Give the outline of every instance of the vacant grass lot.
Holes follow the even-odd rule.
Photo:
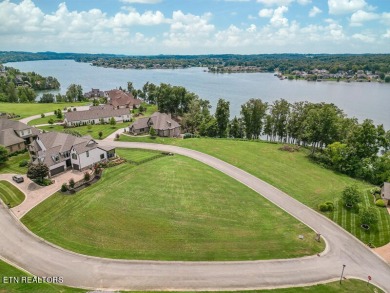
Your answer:
[[[89,104],[89,102],[75,102],[73,103],[0,103],[0,112],[14,113],[21,116],[19,119],[43,113],[52,112],[58,109],[62,109],[65,107],[76,106],[80,106]]]
[[[82,126],[70,128],[64,128],[64,127],[60,125],[46,126],[42,126],[38,128],[47,131],[54,131],[61,132],[65,130],[76,131],[80,133],[82,135],[90,135],[95,139],[99,139],[99,134],[100,130],[103,133],[102,138],[103,139],[117,130],[121,128],[123,128],[129,125],[129,121],[124,123],[118,123],[114,126],[107,124],[102,125],[100,124],[91,125],[91,129],[89,131],[88,126]]]
[[[292,153],[280,151],[280,144],[263,142],[231,140],[225,139],[214,139],[200,138],[186,139],[160,138],[152,139],[148,137],[133,137],[122,135],[120,141],[138,141],[154,143],[171,144],[197,150],[209,154],[238,167],[271,184],[312,208],[318,210],[318,205],[326,201],[330,201],[334,203],[336,210],[332,213],[324,213],[331,219],[366,243],[372,242],[377,247],[390,243],[390,216],[385,208],[376,208],[381,221],[374,227],[368,231],[363,231],[360,227],[359,216],[345,209],[340,200],[342,190],[349,185],[356,184],[366,194],[372,186],[366,183],[332,171],[313,162],[307,157],[308,152],[304,149],[299,152]],[[362,206],[375,206],[371,197],[365,195]]]
[[[250,189],[220,172],[189,158],[176,155],[168,156],[136,166],[125,164],[105,170],[102,179],[97,183],[73,196],[64,196],[58,193],[52,196],[23,217],[22,222],[36,234],[62,247],[85,254],[113,258],[171,260],[242,260],[288,258],[314,254],[323,250],[324,246],[314,241],[314,232],[304,225],[266,200]],[[304,235],[304,241],[297,238],[300,234]]]
[[[382,291],[371,285],[367,287],[366,283],[359,280],[351,280],[344,280],[341,286],[338,282],[333,282],[328,284],[324,284],[307,287],[302,287],[281,289],[267,290],[245,291],[236,291],[234,292],[251,293],[298,293],[302,292],[325,293],[358,292],[382,292]],[[13,293],[26,292],[39,293],[46,292],[44,293],[77,292],[87,292],[84,290],[65,287],[64,286],[45,284],[5,284],[0,281],[0,293]],[[0,280],[2,280],[3,276],[11,276],[20,277],[27,276],[29,275],[19,270],[0,260]],[[139,293],[145,293],[148,291],[141,291]],[[133,293],[137,293],[136,291],[130,291]],[[168,290],[164,292],[170,293]],[[220,292],[224,293],[228,292]]]
[[[6,204],[10,204],[11,208],[16,206],[23,202],[24,198],[25,200],[25,195],[18,189],[9,182],[7,181],[2,180],[1,182],[0,180],[0,199]]]
[[[133,149],[130,151],[127,149],[116,149],[116,154],[120,156],[122,158],[129,161],[130,162],[141,163],[147,160],[149,160],[160,157],[161,156],[161,152],[138,149]]]
[[[17,156],[11,156],[4,164],[0,164],[0,174],[10,173],[13,174],[26,174],[27,172],[27,166],[25,167],[21,167],[20,168],[19,163],[23,161],[29,161],[30,159],[28,154],[26,151],[26,153],[15,155]]]

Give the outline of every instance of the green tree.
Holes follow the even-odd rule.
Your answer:
[[[48,121],[48,122],[51,126],[49,127],[53,127],[54,121],[53,117],[52,119],[51,117]]]
[[[36,164],[30,164],[27,173],[27,177],[31,179],[31,180],[35,180],[39,182],[43,182],[43,179],[49,175],[49,169],[47,166],[47,165],[40,163]]]
[[[81,85],[71,84],[68,88],[66,94],[66,98],[68,102],[82,101],[84,99],[83,92]]]
[[[56,112],[56,114],[55,114],[58,119],[62,119],[63,118],[63,114],[61,110],[62,109],[58,109]]]
[[[370,207],[363,209],[360,213],[360,218],[361,224],[369,227],[372,225],[376,224],[378,221],[378,216],[377,212],[374,208]]]
[[[152,127],[150,127],[149,133],[151,137],[154,137],[152,138],[156,137],[156,130]]]
[[[8,151],[5,147],[0,145],[0,164],[4,164],[8,159]]]
[[[134,89],[133,82],[129,82],[131,81],[127,82],[127,91],[130,93],[132,93],[135,88]]]
[[[353,207],[360,202],[361,202],[361,194],[356,185],[351,185],[353,186],[348,186],[343,190],[342,197],[343,201],[347,206],[352,207]]]
[[[111,117],[109,121],[110,124],[113,128],[116,124],[116,121],[114,117]]]
[[[93,106],[99,106],[99,99],[95,99],[97,98],[93,99],[93,100],[92,104],[93,102]]]
[[[241,106],[241,114],[243,122],[245,126],[246,137],[249,139],[257,139],[261,135],[263,128],[264,120],[268,106],[268,104],[263,102],[259,99],[251,99]]]
[[[51,93],[44,93],[41,97],[39,103],[54,103],[54,95]]]
[[[217,105],[215,116],[216,120],[217,120],[218,130],[218,136],[222,137],[226,137],[227,133],[227,128],[228,128],[230,112],[229,108],[230,102],[226,101],[223,99],[219,99]]]
[[[101,139],[103,135],[103,132],[101,131],[100,130],[98,134],[99,138],[100,139]]]

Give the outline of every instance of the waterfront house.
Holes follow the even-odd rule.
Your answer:
[[[129,126],[129,132],[135,135],[144,133],[148,133],[151,127],[155,128],[157,136],[166,137],[176,137],[180,135],[180,125],[174,120],[172,118],[170,114],[156,112],[150,116],[152,117],[146,117],[138,119],[134,123]]]
[[[2,145],[11,153],[22,150],[26,149],[26,145],[30,143],[36,138],[39,133],[37,129],[15,120],[11,120],[6,118],[0,118],[0,145]]]
[[[65,113],[65,117],[64,122],[67,126],[77,126],[89,124],[98,124],[102,122],[108,123],[113,116],[116,122],[126,122],[131,120],[131,116],[130,112],[128,108],[115,109],[111,106],[107,105],[102,105],[104,106],[99,106],[91,107],[90,110],[82,111],[77,111],[69,112]]]
[[[29,146],[29,153],[33,164],[41,163],[47,165],[50,171],[50,177],[64,172],[67,170],[72,169],[81,171],[91,167],[100,162],[108,160],[110,158],[115,156],[115,147],[100,146],[91,136],[77,137],[69,134],[56,132],[48,132],[37,135],[39,136]]]
[[[92,98],[97,98],[104,97],[104,92],[99,90],[100,89],[96,89],[92,88],[91,91],[84,94],[84,97],[89,99]]]
[[[142,101],[139,99],[135,99],[131,93],[127,93],[122,91],[123,90],[111,90],[107,92],[106,92],[105,96],[107,97],[108,101],[108,103],[117,109],[126,108],[131,108],[129,109],[137,108],[141,105]]]

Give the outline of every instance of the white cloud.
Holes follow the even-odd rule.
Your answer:
[[[274,10],[272,9],[261,9],[259,12],[259,16],[264,18],[268,18],[272,17],[272,16],[274,12]]]
[[[353,13],[350,20],[350,24],[353,26],[361,26],[363,22],[365,22],[375,20],[380,18],[380,15],[376,14],[377,13],[368,12],[361,10],[356,11],[358,12]]]
[[[375,41],[375,37],[374,37],[370,35],[359,33],[352,35],[352,38],[359,40],[366,43],[374,43]]]
[[[297,0],[298,4],[303,5],[307,5],[313,2],[311,1],[313,0]]]
[[[328,0],[329,13],[331,14],[335,14],[335,15],[352,13],[361,9],[365,8],[368,4],[363,0]]]
[[[390,26],[390,13],[384,12],[386,13],[382,13],[381,18],[381,22],[385,24]]]
[[[120,2],[127,3],[131,3],[148,4],[154,4],[159,3],[162,1],[160,0],[120,0]]]
[[[258,3],[261,3],[267,6],[287,6],[293,2],[295,0],[257,0]]]
[[[323,11],[316,6],[312,6],[314,7],[310,10],[309,15],[309,17],[314,17],[318,14],[323,13],[321,12]]]
[[[251,32],[252,33],[257,31],[257,28],[255,24],[251,24],[246,30],[247,32]]]
[[[382,35],[383,38],[389,38],[390,40],[390,29],[388,29],[385,34]]]
[[[288,7],[284,6],[282,6],[275,9],[273,14],[270,20],[270,24],[273,26],[277,27],[286,26],[288,25],[288,19],[284,17],[284,12],[285,14],[288,10]]]

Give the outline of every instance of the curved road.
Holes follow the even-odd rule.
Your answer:
[[[233,262],[173,262],[112,260],[85,256],[61,249],[39,239],[22,226],[2,205],[0,209],[0,254],[3,258],[35,275],[42,276],[63,276],[65,285],[93,289],[172,290],[221,290],[254,289],[296,286],[306,284],[311,284],[339,278],[343,264],[346,264],[345,276],[366,279],[368,275],[372,276],[373,283],[390,293],[390,266],[353,236],[331,221],[270,185],[244,171],[216,158],[196,151],[174,146],[143,143],[111,142],[102,141],[99,143],[112,145],[117,147],[150,149],[176,153],[193,158],[221,171],[251,188],[324,236],[327,242],[327,251],[319,257],[315,256],[288,260]]]

